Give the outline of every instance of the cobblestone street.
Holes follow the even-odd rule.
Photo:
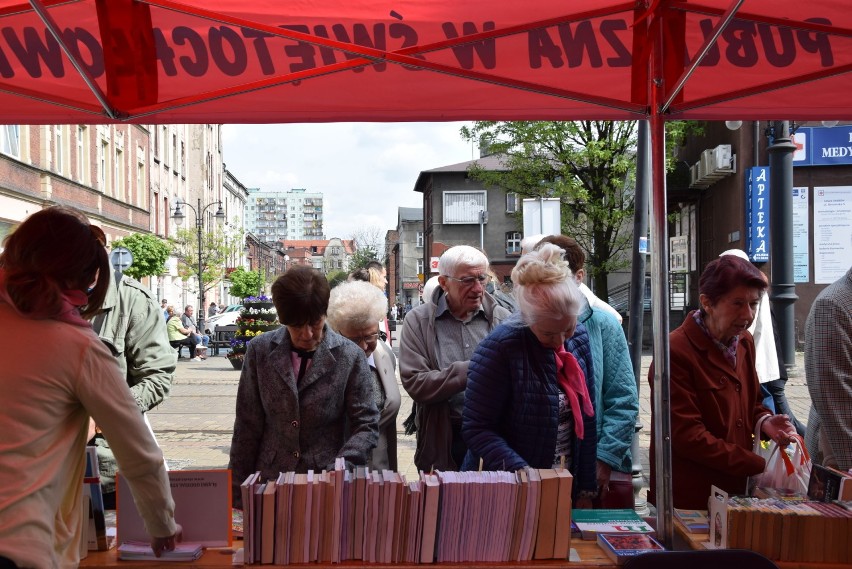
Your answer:
[[[200,362],[180,360],[169,400],[148,414],[170,468],[187,469],[227,468],[234,417],[235,401],[239,374],[221,354]],[[806,424],[811,404],[804,377],[803,354],[798,352],[794,375],[787,383],[787,396],[791,406],[798,419]],[[651,355],[645,355],[642,360],[643,378],[640,394],[640,417],[643,427],[639,436],[643,468],[647,481],[648,471],[648,449],[650,441],[650,395],[645,378],[651,361]],[[417,474],[413,464],[414,438],[402,435],[402,423],[411,410],[411,400],[400,386],[403,400],[398,419],[399,440],[398,445],[399,468],[401,473],[411,476]]]

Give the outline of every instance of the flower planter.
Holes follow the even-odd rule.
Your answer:
[[[273,303],[266,297],[248,297],[243,303],[243,307],[237,320],[237,330],[231,344],[233,354],[239,356],[230,359],[234,369],[238,370],[242,368],[243,356],[246,352],[248,343],[258,336],[281,327],[278,322]]]

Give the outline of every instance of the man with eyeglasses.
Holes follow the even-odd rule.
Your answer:
[[[449,248],[441,257],[438,264],[438,286],[429,299],[406,314],[400,340],[399,362],[402,385],[414,401],[414,423],[417,439],[414,461],[419,470],[458,470],[467,450],[461,436],[461,418],[470,357],[480,341],[510,313],[498,304],[485,290],[488,279],[488,258],[479,250],[466,244]]]

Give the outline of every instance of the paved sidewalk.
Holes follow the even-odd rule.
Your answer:
[[[173,469],[227,468],[233,425],[236,393],[239,375],[224,356],[212,356],[201,362],[179,360],[170,398],[148,415],[167,460]],[[803,355],[799,352],[794,376],[787,382],[787,397],[794,412],[801,422],[806,423],[811,404],[804,378]],[[648,472],[648,450],[650,439],[650,404],[646,376],[651,357],[647,355],[642,358],[643,376],[640,393],[640,419],[644,427],[639,436],[643,468],[647,480]],[[398,455],[400,472],[409,476],[416,475],[416,470],[413,464],[414,438],[402,434],[402,423],[411,410],[411,401],[400,386],[403,399],[398,419],[399,440]]]

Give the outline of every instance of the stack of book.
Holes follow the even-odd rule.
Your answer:
[[[680,524],[688,533],[701,534],[709,533],[709,524],[708,515],[706,510],[674,509],[674,515],[676,522]]]
[[[776,561],[819,563],[852,563],[852,503],[838,501],[833,503],[810,501],[794,501],[772,498],[763,499],[751,497],[730,497],[727,504],[726,537],[726,547],[750,549]]]
[[[633,510],[627,509],[596,510],[590,509],[578,510],[573,511],[573,518],[583,540],[595,540],[600,533],[612,534],[640,534],[653,535],[656,531]]]
[[[529,561],[535,559],[567,559],[570,548],[571,494],[573,482],[570,472],[563,469],[531,469],[514,472],[450,472],[422,473],[414,481],[389,470],[372,470],[362,467],[348,472],[340,459],[334,472],[281,473],[276,480],[261,481],[258,472],[248,477],[241,486],[243,498],[244,559],[248,563],[334,563],[351,560],[378,563],[486,562]]]

